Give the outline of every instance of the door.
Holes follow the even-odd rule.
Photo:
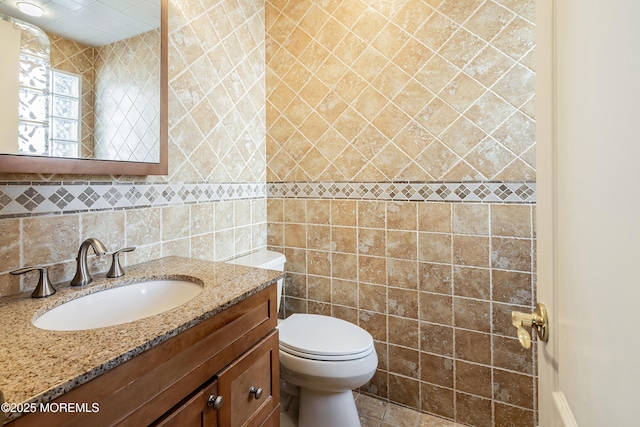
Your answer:
[[[636,267],[640,264],[640,27],[640,3],[626,0],[537,0],[537,31],[538,81],[537,94],[538,150],[538,301],[545,303],[549,312],[550,332],[548,344],[538,343],[540,426],[620,427],[640,424],[640,362],[639,326],[640,278]]]

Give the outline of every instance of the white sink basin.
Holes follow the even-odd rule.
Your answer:
[[[85,330],[111,326],[129,322],[162,313],[185,303],[197,296],[204,289],[201,285],[189,281],[179,280],[153,280],[114,288],[87,295],[65,303],[46,312],[31,322],[40,329],[62,331]]]

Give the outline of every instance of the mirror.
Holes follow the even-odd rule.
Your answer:
[[[122,1],[123,10],[114,9],[114,2],[99,0],[77,4],[73,11],[51,1],[40,6],[46,10],[44,16],[31,18],[16,10],[17,0],[0,1],[0,14],[11,17],[0,20],[0,35],[4,44],[12,32],[10,27],[23,27],[16,34],[31,34],[27,53],[33,52],[32,40],[41,38],[49,44],[48,66],[53,72],[39,72],[40,67],[24,59],[25,44],[20,35],[18,79],[7,68],[15,56],[3,53],[0,63],[0,172],[19,173],[103,174],[118,175],[158,175],[167,173],[167,0],[142,0],[133,5]],[[45,80],[47,88],[38,92],[37,86]],[[42,30],[47,33],[41,37],[32,35]],[[17,129],[11,115],[15,115],[19,125]],[[15,96],[15,83],[18,87],[19,96]]]

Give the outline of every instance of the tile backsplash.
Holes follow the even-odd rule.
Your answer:
[[[0,295],[9,295],[35,287],[34,277],[11,277],[8,272],[19,267],[36,264],[49,265],[53,282],[69,280],[73,276],[74,262],[79,243],[87,237],[98,237],[111,251],[125,246],[137,246],[136,251],[126,254],[126,263],[133,263],[172,254],[215,260],[226,259],[266,245],[265,140],[265,111],[264,6],[262,2],[228,0],[220,2],[185,2],[181,0],[169,0],[169,59],[169,174],[165,176],[135,177],[103,176],[66,176],[35,174],[0,174]],[[94,261],[93,269],[106,271],[109,260]]]

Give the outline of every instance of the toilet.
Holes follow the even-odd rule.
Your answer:
[[[293,314],[286,319],[278,321],[281,382],[286,384],[286,389],[299,395],[298,427],[324,427],[329,426],[352,427],[361,427],[353,395],[352,390],[366,384],[373,376],[377,368],[378,360],[372,337],[368,332],[356,325],[338,318],[312,314]],[[261,250],[228,262],[235,264],[284,271],[285,256],[273,251]],[[279,311],[283,280],[277,282],[277,302]]]

